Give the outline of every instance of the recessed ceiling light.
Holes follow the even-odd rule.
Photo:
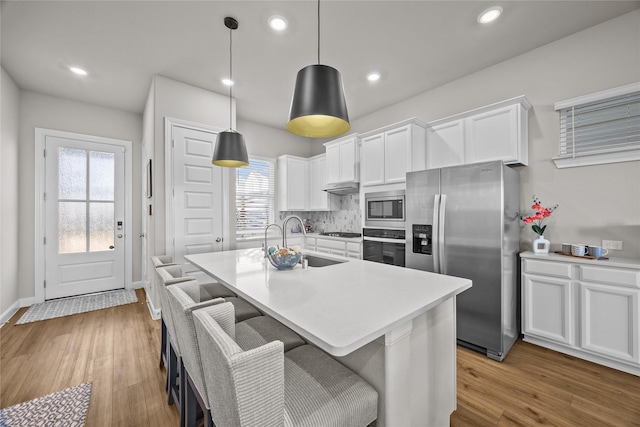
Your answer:
[[[286,19],[280,16],[273,16],[269,18],[269,25],[273,30],[278,31],[284,31],[287,27],[287,23]]]
[[[374,82],[379,80],[381,76],[380,73],[376,72],[372,72],[367,75],[367,80],[371,81],[369,82]]]
[[[85,76],[88,74],[85,70],[78,67],[72,67],[74,66],[70,67],[69,66],[69,70],[78,75]]]
[[[495,6],[487,9],[480,13],[478,17],[478,22],[483,24],[487,24],[495,21],[502,14],[503,8],[499,6]]]
[[[231,86],[235,83],[233,81],[227,78],[223,78],[225,79],[222,79],[222,83],[227,86]]]

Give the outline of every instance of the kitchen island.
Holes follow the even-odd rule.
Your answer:
[[[277,270],[264,258],[260,248],[188,255],[186,259],[261,310],[291,328],[311,343],[326,351],[367,380],[379,392],[378,426],[449,426],[449,416],[456,408],[456,295],[471,287],[470,280],[399,267],[319,253],[304,250],[305,254],[328,258],[342,262],[322,267],[303,269],[299,264],[291,270]]]

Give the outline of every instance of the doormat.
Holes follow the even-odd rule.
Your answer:
[[[41,397],[0,410],[0,426],[13,427],[58,426],[73,427],[84,426],[92,390],[92,384],[86,383]]]
[[[16,323],[16,325],[55,318],[107,308],[137,302],[137,298],[135,290],[118,290],[76,297],[53,300],[42,303],[32,305]]]

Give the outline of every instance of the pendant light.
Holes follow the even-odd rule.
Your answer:
[[[219,166],[234,168],[241,167],[250,165],[243,135],[232,129],[232,83],[229,87],[229,131],[219,132],[212,160],[212,164]],[[233,82],[232,71],[232,31],[238,28],[238,21],[230,17],[225,17],[224,21],[225,25],[230,31],[229,39],[230,43],[229,79]]]
[[[320,1],[318,0],[318,64],[310,65],[302,69],[298,72],[287,125],[287,129],[292,133],[303,136],[317,138],[333,137],[347,132],[350,128],[349,120],[340,72],[332,67],[320,64]]]

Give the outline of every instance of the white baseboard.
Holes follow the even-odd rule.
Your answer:
[[[35,297],[29,297],[27,298],[23,298],[19,300],[20,307],[29,307],[34,304],[36,303],[36,301]]]
[[[144,288],[144,282],[140,281],[135,281],[137,282],[132,282],[132,289],[137,289]]]
[[[20,306],[20,300],[16,300],[7,310],[0,315],[0,327],[4,326],[5,323],[9,321],[12,316],[19,310]]]
[[[154,307],[153,303],[149,297],[147,295],[146,299],[147,305],[152,319],[155,320],[159,320],[161,317],[161,310]]]

